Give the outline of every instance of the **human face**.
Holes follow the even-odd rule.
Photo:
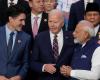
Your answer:
[[[90,12],[86,12],[85,16],[85,20],[87,20],[93,23],[94,27],[98,25],[100,21],[100,13],[96,11],[88,11]]]
[[[82,44],[87,41],[88,34],[85,30],[84,32],[84,28],[80,25],[77,25],[75,31],[73,33],[74,39],[74,43],[78,43]]]
[[[50,16],[49,14],[49,17],[48,22],[50,31],[55,34],[59,33],[59,32],[63,26],[64,24],[62,19],[60,15],[56,14],[57,15],[52,15]]]
[[[32,0],[28,2],[30,3],[29,4],[31,8],[32,12],[33,13],[37,15],[38,14],[42,12],[43,12],[43,0]]]
[[[26,17],[24,13],[19,14],[17,17],[10,17],[9,20],[10,25],[14,30],[21,31],[23,26],[25,25],[25,19]]]
[[[56,1],[54,0],[44,0],[44,9],[46,12],[50,11],[55,8],[56,4]]]

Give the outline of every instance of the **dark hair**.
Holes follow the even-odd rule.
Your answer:
[[[100,7],[97,3],[93,2],[95,3],[88,3],[86,7],[85,14],[88,12],[93,11],[99,12],[100,14]]]
[[[7,16],[7,23],[9,21],[9,17],[16,17],[20,15],[21,13],[25,13],[24,9],[20,7],[22,6],[17,4],[15,5],[13,5],[8,8],[7,11],[6,18]]]

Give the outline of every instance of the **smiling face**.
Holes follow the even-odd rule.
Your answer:
[[[25,25],[25,19],[26,17],[24,13],[19,14],[18,16],[14,17],[9,17],[9,24],[12,28],[16,30],[21,31],[23,26]]]

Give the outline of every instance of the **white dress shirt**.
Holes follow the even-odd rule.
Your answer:
[[[77,2],[75,1],[80,1],[78,0],[58,0],[57,4],[58,2],[57,9],[63,10],[61,11],[69,12],[70,10],[71,4]]]
[[[97,47],[94,52],[92,56],[91,63],[91,70],[77,70],[79,69],[75,70],[72,70],[71,72],[71,76],[80,80],[98,80],[99,77],[100,79],[100,47]]]
[[[34,21],[34,17],[38,17],[38,22],[37,20],[38,24],[38,30],[41,22],[42,17],[42,13],[38,15],[37,16],[32,13],[31,14],[31,25],[33,30]]]
[[[58,46],[59,52],[59,56],[62,49],[63,43],[63,31],[61,30],[57,35]],[[53,34],[50,30],[50,36],[52,48],[53,48],[53,42],[55,34]]]
[[[13,3],[16,4],[17,4],[18,0],[13,0]],[[11,1],[9,0],[8,1],[8,8],[10,5]]]

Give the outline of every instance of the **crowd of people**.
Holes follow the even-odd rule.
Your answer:
[[[0,0],[0,80],[99,80],[100,78],[100,61],[99,63],[100,55],[100,0]]]

